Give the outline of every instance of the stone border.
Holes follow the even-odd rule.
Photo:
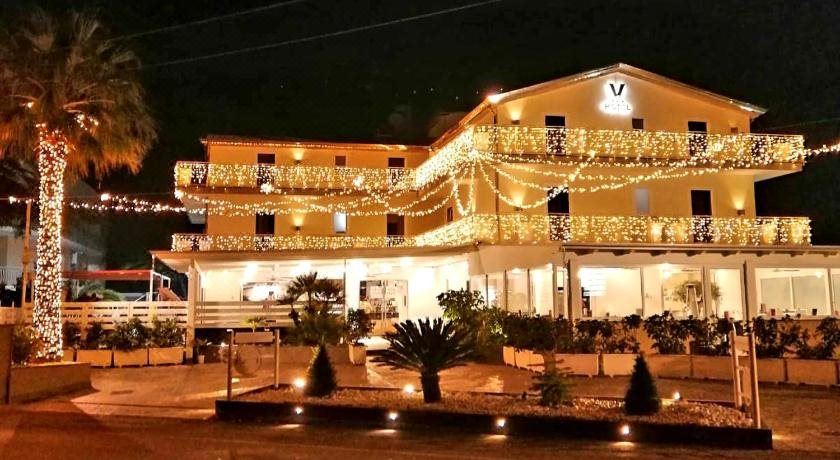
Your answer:
[[[17,403],[30,401],[92,388],[90,378],[91,369],[89,363],[78,363],[64,362],[58,363],[39,364],[28,366],[12,367],[11,374],[11,402]]]
[[[515,436],[584,439],[603,441],[625,441],[645,443],[699,445],[718,448],[751,449],[772,449],[772,431],[767,428],[718,427],[683,424],[660,424],[647,422],[591,420],[539,415],[514,415],[501,417],[485,414],[452,412],[432,409],[407,409],[398,411],[396,420],[390,419],[391,409],[380,407],[361,407],[326,405],[314,403],[268,402],[233,400],[215,400],[215,412],[218,419],[224,421],[267,423],[337,425],[371,429],[396,429],[428,432],[430,428],[473,434],[501,434]],[[623,433],[624,427],[629,427],[629,434]],[[500,427],[499,420],[505,420]]]

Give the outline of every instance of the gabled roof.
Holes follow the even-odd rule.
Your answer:
[[[401,151],[420,150],[427,151],[429,147],[412,145],[396,144],[364,143],[325,141],[302,140],[291,138],[263,138],[233,135],[224,135],[210,134],[200,139],[205,146],[214,145],[228,145],[282,148],[337,149],[375,150],[382,151]]]
[[[494,105],[542,93],[616,72],[635,77],[652,83],[670,87],[679,91],[686,92],[721,105],[727,105],[748,113],[752,119],[763,114],[768,110],[756,105],[734,99],[718,94],[624,63],[617,63],[612,65],[567,76],[506,92],[495,94],[489,96],[465,116],[455,125],[433,142],[433,148],[446,142],[463,127]]]

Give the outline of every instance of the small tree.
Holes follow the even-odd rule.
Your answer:
[[[628,390],[625,396],[625,412],[630,415],[651,415],[657,413],[660,408],[660,402],[654,380],[643,356],[639,355],[636,359]]]
[[[84,349],[98,349],[102,345],[107,345],[107,334],[104,329],[101,322],[93,321],[87,328],[85,336],[82,345]]]
[[[559,371],[555,369],[538,374],[534,378],[534,382],[532,389],[540,392],[540,398],[539,405],[549,407],[557,407],[570,401],[570,384],[564,372]]]
[[[252,332],[255,332],[257,328],[265,326],[267,323],[267,319],[262,316],[254,316],[246,319],[244,322],[247,326],[251,328]]]
[[[370,334],[373,328],[372,321],[369,314],[364,309],[353,309],[348,312],[346,321],[347,325],[347,339],[350,344],[355,345],[359,345],[361,340],[370,337]]]
[[[330,395],[337,389],[337,382],[335,372],[330,361],[325,345],[320,345],[316,355],[311,364],[308,370],[307,379],[307,384],[305,388],[305,395],[315,397],[325,397]]]
[[[495,307],[487,305],[483,297],[479,291],[471,291],[464,289],[458,290],[448,290],[436,296],[438,303],[443,310],[443,317],[452,322],[458,327],[464,329],[470,333],[475,344],[475,358],[487,361],[498,360],[501,348],[505,340],[502,328],[503,312]]]
[[[27,365],[36,355],[42,346],[42,344],[33,328],[22,324],[14,325],[12,341],[12,362],[17,365]]]
[[[428,403],[439,402],[441,398],[439,379],[439,371],[465,364],[474,352],[474,342],[469,332],[457,327],[451,322],[445,322],[441,319],[432,320],[428,319],[415,322],[410,320],[395,325],[396,331],[385,335],[391,346],[373,359],[374,362],[386,364],[396,369],[407,369],[419,372],[423,391],[424,401]]]

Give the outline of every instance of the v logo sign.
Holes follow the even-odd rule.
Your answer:
[[[620,97],[622,94],[625,87],[625,83],[620,83],[618,87],[616,89],[616,83],[609,83],[609,86],[613,96],[616,97]]]

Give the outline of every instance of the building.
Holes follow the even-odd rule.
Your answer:
[[[482,292],[489,303],[507,310],[581,318],[616,318],[631,314],[647,316],[668,311],[678,317],[715,315],[737,318],[786,314],[814,317],[837,314],[840,291],[840,248],[811,245],[809,217],[756,216],[754,182],[801,171],[807,155],[801,135],[750,134],[750,122],[766,110],[624,64],[617,64],[489,97],[429,146],[309,142],[217,136],[203,138],[207,162],[179,162],[175,169],[176,193],[197,218],[206,220],[205,234],[174,234],[171,251],[153,251],[153,256],[190,276],[189,305],[195,328],[241,327],[245,316],[260,315],[279,325],[288,325],[287,307],[274,305],[291,278],[310,271],[345,283],[347,308],[364,308],[374,315],[380,332],[397,320],[441,315],[435,296],[446,289],[469,287]]]

